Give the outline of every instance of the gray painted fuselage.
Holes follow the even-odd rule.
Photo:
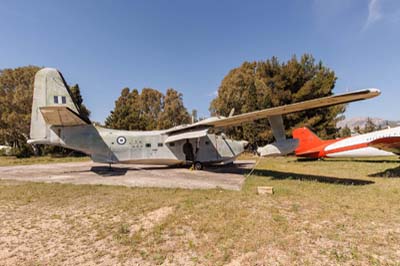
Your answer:
[[[225,138],[224,135],[210,134],[199,138],[185,139],[179,140],[172,142],[164,143],[168,136],[164,131],[134,131],[116,130],[104,128],[88,124],[83,126],[63,127],[52,126],[48,129],[49,137],[46,141],[40,143],[65,147],[70,149],[77,150],[90,155],[93,161],[103,163],[131,163],[146,164],[177,165],[187,163],[185,155],[183,151],[183,146],[188,140],[193,147],[194,161],[198,161],[204,164],[211,163],[225,163],[230,162],[243,152],[247,143],[246,141],[237,141]]]

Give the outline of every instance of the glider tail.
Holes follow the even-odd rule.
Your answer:
[[[294,130],[293,130],[292,134],[294,139],[298,139],[299,140],[299,144],[296,150],[296,154],[300,154],[312,150],[317,147],[324,143],[324,141],[319,138],[319,137],[306,127],[301,127],[303,128],[298,128]]]
[[[62,75],[58,70],[51,68],[43,68],[35,74],[33,97],[30,130],[30,142],[33,143],[48,142],[50,137],[50,126],[55,124],[49,123],[49,119],[45,118],[46,113],[49,113],[48,109],[52,110],[53,117],[56,117],[54,110],[68,110],[68,112],[75,113],[75,115],[79,117],[79,111],[71,95],[71,93]],[[68,117],[61,117],[60,112],[56,112],[60,120],[68,119]]]

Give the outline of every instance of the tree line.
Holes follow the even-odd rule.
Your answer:
[[[210,114],[227,116],[233,108],[237,114],[298,102],[324,96],[332,95],[336,79],[334,71],[325,66],[320,62],[316,62],[312,55],[306,54],[299,59],[295,56],[286,62],[281,62],[275,57],[263,61],[245,62],[240,66],[231,70],[223,79],[218,89],[218,96],[210,102]],[[122,89],[119,97],[115,102],[115,106],[105,121],[105,126],[116,129],[133,130],[148,130],[165,129],[182,124],[189,124],[192,120],[191,116],[184,105],[182,93],[172,88],[166,91],[165,95],[156,89],[144,88],[140,92],[136,89],[126,88]],[[34,75],[41,68],[36,66],[28,66],[12,69],[4,69],[0,71],[0,144],[10,145],[16,149],[34,151],[26,143],[29,133]],[[336,122],[343,118],[346,105],[332,106],[290,114],[283,117],[288,137],[293,127],[308,126],[323,138],[332,138],[338,136],[339,132],[336,128]],[[249,140],[253,147],[273,141],[272,131],[266,118],[227,129],[226,134],[232,138]],[[74,99],[83,115],[89,118],[90,112],[84,104],[79,85],[70,86]],[[196,116],[197,112],[193,110],[192,115]]]
[[[387,128],[390,126],[388,121],[387,120],[383,127],[382,124],[376,125],[370,117],[367,117],[364,127],[360,127],[359,125],[354,126],[353,130],[350,129],[347,124],[342,128],[339,131],[339,136],[342,137],[348,137],[352,135],[353,134],[364,134]]]
[[[131,90],[128,88],[124,88],[121,92],[120,96],[115,103],[114,109],[106,119],[105,123],[106,127],[117,129],[132,130],[148,130],[165,129],[184,124],[190,123],[191,119],[189,114],[183,102],[182,95],[183,94],[171,88],[167,90],[165,96],[157,90],[150,88],[145,88],[140,92],[136,89]]]

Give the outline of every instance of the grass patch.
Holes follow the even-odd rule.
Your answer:
[[[400,260],[400,178],[375,177],[386,170],[398,167],[398,162],[395,157],[380,163],[375,160],[350,160],[298,161],[294,158],[280,158],[262,159],[254,175],[248,177],[241,191],[168,189],[58,184],[23,183],[9,184],[5,181],[0,181],[0,215],[3,225],[0,229],[0,235],[5,237],[0,243],[0,250],[5,250],[2,260],[9,264],[29,265],[32,260],[41,264],[81,264],[100,261],[104,264],[139,264],[222,265],[233,262],[243,265],[270,264],[295,265],[397,265]],[[274,186],[275,195],[256,195],[257,186]],[[173,208],[172,212],[162,219],[158,217],[158,210]]]

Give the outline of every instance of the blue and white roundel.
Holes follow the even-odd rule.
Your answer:
[[[117,139],[117,143],[121,145],[125,144],[126,142],[126,138],[123,136],[119,136]]]

